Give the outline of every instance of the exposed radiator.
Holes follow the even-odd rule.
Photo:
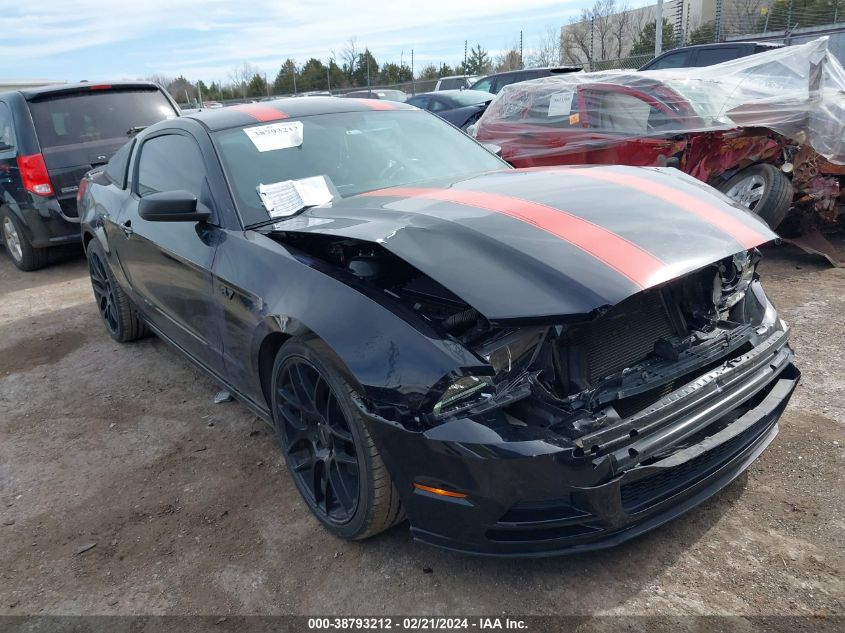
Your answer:
[[[653,291],[638,294],[622,302],[595,321],[572,329],[567,337],[566,344],[578,346],[584,351],[589,381],[593,385],[600,379],[643,360],[652,353],[656,342],[674,333],[666,308],[658,292]]]

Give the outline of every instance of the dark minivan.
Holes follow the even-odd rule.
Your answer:
[[[723,42],[719,43],[689,46],[670,50],[658,56],[638,69],[639,71],[692,67],[704,67],[713,65],[781,47],[783,44],[773,43],[751,42]]]
[[[0,236],[13,263],[21,270],[32,271],[47,265],[49,247],[80,240],[76,197],[81,177],[93,167],[105,164],[122,145],[139,130],[164,119],[179,116],[178,107],[168,94],[153,82],[125,82],[98,84],[84,82],[40,87],[0,93]]]

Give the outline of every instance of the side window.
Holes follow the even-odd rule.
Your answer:
[[[407,103],[414,106],[422,109],[426,109],[429,101],[429,97],[413,97],[407,100]]]
[[[194,140],[186,136],[175,134],[170,134],[150,139],[144,142],[140,149],[137,180],[137,192],[142,197],[151,193],[176,190],[186,190],[200,197],[205,175],[205,168],[199,148]]]
[[[472,88],[474,90],[492,92],[491,90],[494,78],[490,77],[482,79],[473,85]]]
[[[501,90],[504,86],[519,82],[525,80],[520,77],[520,73],[515,73],[508,75],[498,77],[497,90]]]
[[[106,175],[115,185],[121,189],[126,189],[126,179],[128,160],[135,141],[130,141],[120,148],[106,165],[105,170]]]
[[[431,100],[428,106],[428,110],[432,112],[438,112],[447,110],[450,108],[446,104],[441,101],[437,99],[431,99]]]
[[[13,131],[11,110],[6,103],[0,101],[0,146],[15,146]]]
[[[713,65],[735,59],[741,56],[738,47],[714,47],[710,48],[699,49],[695,61],[695,65],[700,67]]]
[[[668,54],[647,68],[649,70],[654,70],[674,68],[682,68],[688,66],[688,51],[683,51],[674,53]]]
[[[667,121],[664,114],[641,99],[633,95],[622,92],[590,91],[585,93],[590,127],[604,132],[631,135],[643,135],[658,128],[666,127]]]

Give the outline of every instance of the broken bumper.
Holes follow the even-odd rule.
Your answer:
[[[420,434],[381,421],[371,420],[370,429],[392,474],[417,540],[451,550],[490,556],[542,556],[580,552],[614,546],[667,522],[709,498],[736,478],[758,457],[778,433],[777,423],[800,377],[784,331],[779,331],[746,355],[676,391],[647,409],[663,415],[669,422],[642,436],[634,433],[626,447],[610,441],[606,450],[587,455],[549,434],[538,433],[537,439],[508,440],[492,429],[467,418],[452,421]],[[466,498],[445,497],[413,487],[414,483],[466,493]],[[628,452],[635,445],[648,453]],[[629,419],[618,426],[627,433]]]

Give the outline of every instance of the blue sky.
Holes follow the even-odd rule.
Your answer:
[[[494,54],[517,43],[522,28],[526,52],[535,46],[549,27],[558,28],[591,2],[587,0],[415,0],[370,0],[366,2],[331,0],[288,2],[277,0],[30,0],[0,0],[4,36],[0,43],[0,79],[99,80],[183,75],[192,80],[225,80],[233,66],[246,61],[274,77],[282,61],[291,56],[301,63],[313,56],[325,61],[334,49],[338,59],[348,39],[354,36],[360,49],[368,46],[380,63],[408,61],[413,47],[417,70],[428,62],[454,63],[462,60],[464,39],[472,46],[477,42]]]

